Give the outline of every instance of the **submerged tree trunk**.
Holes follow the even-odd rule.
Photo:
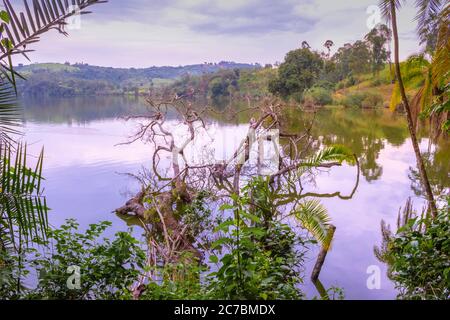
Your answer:
[[[437,217],[437,210],[436,205],[427,174],[423,159],[421,155],[419,145],[417,140],[415,127],[410,106],[406,94],[401,75],[399,56],[399,46],[395,2],[391,0],[390,3],[391,14],[394,43],[394,54],[396,75],[404,106],[406,111],[408,126],[414,151],[421,180],[433,217]]]
[[[319,254],[312,272],[311,277],[312,282],[315,283],[319,280],[318,279],[319,276],[326,257],[329,250],[329,245],[327,246],[323,246]],[[330,225],[329,228],[327,237],[331,244],[331,239],[333,239],[336,228],[334,225]],[[318,292],[322,294],[319,289],[318,288]]]

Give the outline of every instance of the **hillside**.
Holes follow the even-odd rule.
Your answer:
[[[197,76],[217,72],[221,70],[250,69],[257,68],[258,65],[222,61],[218,63],[209,63],[174,67],[170,66],[142,68],[119,68],[92,66],[87,64],[70,64],[48,63],[16,66],[16,71],[28,80],[20,80],[18,85],[22,94],[28,96],[42,95],[53,96],[98,95],[110,95],[137,94],[146,91],[150,88],[170,84],[184,76]]]

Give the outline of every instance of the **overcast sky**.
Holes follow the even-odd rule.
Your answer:
[[[84,62],[93,65],[121,67],[142,67],[168,65],[182,65],[208,62],[231,61],[253,63],[258,62],[263,64],[282,61],[288,51],[299,47],[302,41],[308,41],[313,48],[322,50],[324,42],[328,39],[335,41],[335,49],[345,43],[361,39],[369,30],[367,23],[376,20],[377,13],[370,13],[369,6],[376,6],[379,0],[109,0],[109,3],[92,6],[92,14],[81,16],[81,29],[70,31],[70,36],[66,38],[54,31],[43,36],[41,43],[34,45],[35,52],[30,54],[31,62]],[[399,27],[402,59],[419,50],[415,33],[414,9],[411,4],[403,7],[399,14]],[[15,62],[24,62],[21,58]]]

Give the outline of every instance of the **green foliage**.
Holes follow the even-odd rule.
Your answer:
[[[239,89],[238,82],[240,72],[237,68],[237,70],[225,72],[220,72],[216,74],[214,78],[210,81],[208,86],[209,90],[209,96],[213,99],[217,99],[222,97],[226,97],[230,96],[232,92]]]
[[[335,55],[332,58],[336,65],[335,71],[337,80],[341,80],[351,75],[355,75],[365,73],[369,71],[371,56],[370,51],[368,45],[363,41],[359,40],[352,44],[345,44],[343,47],[339,48]]]
[[[400,66],[403,83],[406,89],[420,89],[422,86],[421,96],[418,100],[422,106],[416,106],[422,109],[425,101],[432,96],[431,92],[432,88],[429,79],[430,64],[423,55],[412,55],[404,62]],[[391,96],[390,107],[391,111],[395,111],[401,102],[402,101],[399,84],[400,83],[396,82]]]
[[[204,234],[204,230],[213,230],[213,222],[211,218],[211,211],[207,201],[210,194],[205,191],[200,191],[193,199],[191,203],[187,204],[177,205],[177,213],[180,217],[181,224],[189,227],[186,231],[186,236],[190,238],[194,242],[199,240]]]
[[[326,209],[322,205],[319,200],[315,199],[306,200],[297,205],[294,211],[294,215],[301,223],[304,228],[309,231],[320,244],[325,248],[330,248],[331,240],[328,236],[328,231],[331,220]]]
[[[270,210],[271,206],[268,188],[268,182],[261,179],[253,180],[244,190],[244,196],[233,196],[233,205],[222,206],[222,210],[232,210],[235,218],[228,218],[217,226],[216,231],[222,236],[213,243],[212,247],[217,253],[209,259],[218,263],[218,270],[208,275],[209,289],[214,298],[219,299],[298,299],[303,298],[303,293],[299,290],[298,286],[303,280],[300,272],[304,254],[303,249],[307,243],[298,238],[289,226],[274,219],[266,220],[268,216],[263,214],[264,210]],[[252,210],[253,206],[261,209]],[[256,198],[257,205],[253,204]],[[275,216],[274,212],[268,212]]]
[[[280,66],[278,70],[278,77],[269,82],[269,90],[271,93],[279,95],[286,98],[290,96],[295,96],[294,98],[299,99],[303,94],[305,90],[313,86],[314,82],[318,79],[320,73],[323,66],[323,61],[319,54],[310,50],[307,48],[304,48],[291,51],[286,55],[285,60]]]
[[[18,72],[24,75],[28,81],[18,81],[18,88],[20,93],[27,96],[38,96],[42,95],[53,96],[104,95],[117,95],[141,93],[146,93],[151,88],[159,88],[170,85],[180,95],[186,94],[191,87],[201,91],[202,83],[201,78],[204,76],[213,80],[213,74],[232,74],[235,69],[253,69],[254,65],[229,62],[221,62],[216,64],[203,64],[172,67],[126,68],[114,68],[94,66],[82,63],[68,64],[33,64],[16,68]],[[230,79],[229,85],[233,79]]]
[[[370,108],[378,108],[383,107],[383,102],[384,104],[383,98],[379,93],[369,92],[360,92],[350,93],[341,100],[340,102],[343,106],[347,107]]]
[[[427,117],[434,116],[438,117],[443,114],[450,114],[450,83],[448,83],[444,89],[444,91],[442,94],[443,99],[436,99],[435,103],[433,104],[422,113],[422,117]],[[442,122],[442,130],[449,134],[450,134],[450,119],[448,116],[447,119]]]
[[[262,69],[257,69],[253,70],[247,69],[241,70],[239,79],[238,83],[239,87],[239,93],[243,96],[247,95],[253,97],[261,97],[269,95],[268,87],[269,83],[272,79],[276,78],[277,70],[272,68],[266,68]]]
[[[340,145],[332,145],[334,146],[327,147],[317,152],[311,157],[307,159],[304,164],[305,167],[312,167],[320,165],[329,162],[335,161],[341,163],[346,161],[352,164],[354,163],[354,156],[351,151],[351,150],[344,146]]]
[[[102,234],[111,224],[110,222],[102,222],[98,224],[93,224],[84,232],[78,232],[79,225],[74,220],[70,219],[58,229],[49,231],[48,241],[41,243],[44,247],[42,255],[38,250],[35,258],[30,260],[29,264],[36,270],[39,276],[37,287],[26,293],[27,298],[38,299],[127,299],[131,298],[130,288],[140,274],[144,266],[146,256],[139,243],[129,232],[118,232],[112,241],[106,238],[101,238]],[[67,280],[70,275],[67,270],[71,266],[76,266],[80,268],[80,289],[68,289]]]
[[[47,208],[45,200],[41,195],[42,191],[41,184],[42,179],[41,175],[42,173],[43,151],[39,156],[34,170],[27,166],[27,147],[20,144],[16,145],[12,145],[8,143],[4,143],[0,145],[0,251],[8,249],[17,249],[35,239],[45,239],[47,228]]]
[[[382,260],[389,264],[389,273],[390,277],[395,283],[400,292],[398,298],[403,299],[439,299],[448,300],[450,296],[450,214],[448,206],[441,209],[437,218],[426,218],[422,219],[415,217],[406,220],[405,224],[399,228],[395,236],[389,235],[384,238],[387,240],[384,246],[385,251],[380,256],[380,251],[377,251]]]
[[[390,29],[386,25],[382,24],[379,24],[369,32],[365,37],[365,38],[369,45],[371,52],[371,62],[372,70],[373,74],[378,74],[384,67],[384,65],[388,59],[388,52],[385,47],[387,43],[392,37]]]
[[[17,104],[15,83],[11,83],[9,76],[0,73],[0,142],[5,143],[12,142],[11,135],[15,135],[19,134],[18,126],[19,128],[22,123],[22,119],[20,110]]]
[[[304,296],[297,286],[303,282],[303,278],[301,274],[306,245],[310,242],[300,239],[289,226],[277,220],[277,213],[273,205],[274,195],[270,189],[268,179],[256,178],[241,190],[241,196],[232,196],[233,205],[224,204],[220,209],[234,215],[219,221],[214,230],[216,240],[212,243],[208,262],[215,267],[200,266],[188,259],[183,259],[183,263],[170,265],[157,269],[158,281],[151,281],[146,287],[142,299],[252,299],[256,300],[275,299],[300,299]],[[201,273],[205,274],[204,280],[201,279]]]
[[[142,300],[207,300],[212,298],[211,292],[209,292],[205,285],[201,280],[201,274],[209,271],[209,268],[192,261],[186,254],[182,259],[185,263],[177,263],[169,264],[159,268],[154,268],[154,272],[158,273],[158,281],[151,281],[146,285],[143,293],[140,298]]]
[[[331,91],[324,88],[315,86],[307,91],[306,92],[303,97],[303,105],[306,106],[315,106],[317,105],[321,106],[328,105],[332,104],[333,100],[333,99],[331,95]]]

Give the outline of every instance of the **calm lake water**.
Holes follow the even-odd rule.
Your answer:
[[[131,145],[116,145],[126,141],[135,128],[135,124],[119,120],[121,116],[140,113],[146,106],[142,100],[113,97],[90,97],[92,98],[38,99],[23,101],[26,138],[32,153],[37,155],[41,147],[45,146],[44,174],[45,180],[45,193],[51,210],[49,220],[53,226],[58,226],[68,218],[76,218],[83,227],[104,220],[114,222],[109,234],[129,228],[126,223],[111,212],[122,205],[140,187],[127,173],[135,174],[150,164],[151,148],[139,141]],[[382,219],[394,226],[398,211],[408,197],[413,197],[415,206],[420,209],[425,201],[421,198],[415,171],[415,160],[403,117],[384,110],[366,111],[337,108],[322,110],[318,113],[313,133],[322,144],[340,143],[351,148],[360,158],[362,174],[358,188],[352,199],[326,198],[322,200],[337,227],[332,249],[329,253],[320,278],[325,287],[335,286],[343,288],[347,299],[393,299],[396,295],[395,289],[386,276],[386,267],[374,257],[373,248],[381,243],[380,224]],[[448,190],[450,183],[450,147],[447,141],[432,146],[424,138],[420,145],[428,157],[429,169],[433,187],[437,190]],[[355,184],[356,168],[345,165],[317,176],[315,188],[322,193],[340,191],[343,195],[350,194]],[[228,141],[230,136],[236,137],[246,133],[246,123],[225,123],[217,119],[214,123],[217,141]],[[381,271],[381,289],[368,290],[366,283],[368,277],[367,270],[369,266],[378,266]],[[309,282],[309,276],[318,251],[314,249],[310,252],[307,266],[305,290],[310,298],[319,294]],[[301,130],[303,122],[299,120],[298,111],[288,110],[289,127],[291,131]],[[140,235],[140,231],[135,229],[135,234]]]

